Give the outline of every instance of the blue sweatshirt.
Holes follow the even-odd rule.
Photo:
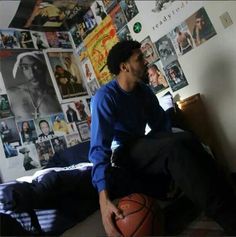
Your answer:
[[[107,188],[106,183],[105,171],[111,164],[110,160],[112,152],[112,147],[121,145],[131,139],[141,137],[145,135],[145,130],[147,123],[152,131],[170,131],[169,123],[166,118],[164,110],[160,106],[157,98],[148,86],[141,82],[132,92],[126,92],[120,88],[117,80],[112,80],[97,91],[91,102],[91,114],[92,118],[91,123],[91,138],[89,160],[93,163],[92,178],[93,184],[99,192]]]

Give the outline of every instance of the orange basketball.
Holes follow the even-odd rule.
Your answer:
[[[123,211],[124,219],[116,219],[116,223],[117,227],[120,231],[124,237],[134,237],[153,236],[162,234],[162,221],[161,212],[159,207],[154,199],[143,194],[135,193],[122,198],[118,201],[118,208]]]

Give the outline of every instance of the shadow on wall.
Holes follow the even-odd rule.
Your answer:
[[[236,101],[235,88],[236,85],[235,80],[235,72],[233,72],[235,66],[234,62],[230,61],[230,57],[226,53],[225,51],[219,52],[213,52],[212,58],[213,60],[209,61],[206,68],[200,76],[203,78],[199,82],[205,84],[200,87],[204,89],[203,92],[202,98],[206,107],[210,122],[212,126],[217,143],[217,153],[219,157],[219,161],[224,165],[228,166],[231,171],[233,165],[236,171],[236,161],[234,161],[234,156],[231,155],[236,153],[235,143],[236,141],[236,135],[229,134],[233,128],[229,127],[231,123],[233,124],[234,117],[236,116],[236,110],[234,105],[234,101]],[[231,162],[235,162],[234,164]]]

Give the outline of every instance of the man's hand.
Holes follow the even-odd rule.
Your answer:
[[[123,218],[123,216],[121,212],[110,200],[108,196],[108,194],[106,190],[104,190],[99,193],[99,197],[100,207],[102,217],[103,225],[105,229],[106,233],[109,237],[121,237],[122,235],[117,229],[114,224],[113,220],[116,218]]]

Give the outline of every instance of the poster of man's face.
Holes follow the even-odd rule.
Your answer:
[[[170,63],[175,60],[177,60],[177,56],[173,45],[170,39],[167,35],[165,35],[157,41],[155,43],[156,48],[158,52],[163,65],[164,66],[168,65]]]
[[[204,8],[200,8],[200,9],[187,19],[186,22],[194,40],[195,43],[197,47],[211,38],[216,35],[216,31],[205,9]]]
[[[48,52],[47,54],[53,74],[54,79],[57,85],[57,89],[59,96],[61,100],[87,95],[87,91],[84,80],[83,81],[82,76],[75,57],[73,53],[74,52]]]
[[[168,82],[173,92],[174,92],[188,85],[188,83],[185,76],[183,71],[178,61],[176,60],[171,63],[164,68],[166,76],[167,76]]]
[[[7,50],[1,52],[0,59],[0,69],[6,89],[12,111],[14,115],[18,120],[29,119],[35,119],[39,117],[55,113],[61,112],[61,108],[58,101],[45,60],[43,53],[39,51],[27,50]]]

